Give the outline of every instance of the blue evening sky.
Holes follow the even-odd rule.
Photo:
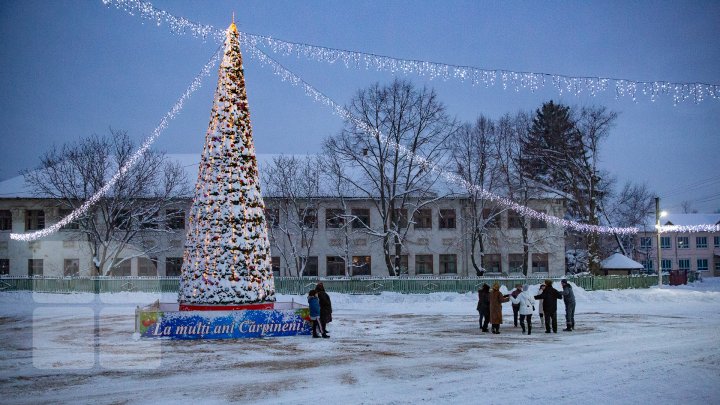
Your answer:
[[[293,41],[405,58],[497,69],[633,79],[720,84],[720,2],[716,1],[281,1],[156,1],[152,4],[171,13],[201,23],[226,28],[234,11],[239,30]],[[0,4],[0,179],[16,176],[20,170],[37,166],[39,156],[52,147],[113,128],[127,130],[139,144],[149,134],[217,48],[217,44],[171,33],[168,28],[145,22],[96,0],[76,1],[3,0]],[[696,105],[689,101],[675,107],[668,96],[657,101],[617,99],[612,91],[596,97],[559,94],[550,86],[538,93],[482,87],[409,75],[414,84],[434,87],[450,114],[464,121],[473,121],[480,113],[493,118],[520,110],[534,110],[550,99],[573,106],[603,105],[621,114],[602,151],[602,166],[623,181],[644,182],[662,198],[663,207],[677,213],[683,200],[694,201],[693,207],[707,213],[720,209],[720,100],[708,100]],[[339,130],[342,122],[328,108],[309,99],[300,89],[279,80],[268,68],[246,55],[245,70],[257,153],[312,153],[318,151],[323,139]],[[387,83],[393,79],[391,73],[351,69],[300,58],[276,56],[280,62],[339,103],[347,103],[356,90],[376,82]],[[216,69],[154,145],[170,153],[201,153],[217,77]]]

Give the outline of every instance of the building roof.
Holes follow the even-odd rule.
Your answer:
[[[625,256],[620,253],[615,253],[601,262],[601,269],[642,269],[645,267],[643,265]]]
[[[660,219],[661,225],[689,226],[704,225],[716,225],[720,224],[720,213],[711,214],[707,213],[694,213],[690,214],[670,213]],[[654,215],[646,218],[645,227],[654,231],[656,220]]]

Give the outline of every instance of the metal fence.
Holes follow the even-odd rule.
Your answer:
[[[377,294],[385,291],[403,293],[455,292],[462,293],[477,291],[485,283],[492,286],[496,282],[511,289],[517,284],[541,284],[545,278],[531,277],[424,277],[301,277],[275,277],[276,291],[281,294],[304,295],[319,282],[323,282],[327,291],[350,294]],[[56,293],[86,292],[94,293],[136,291],[141,292],[178,292],[179,277],[17,277],[1,276],[0,281],[0,291],[19,290]],[[586,290],[601,290],[639,288],[647,288],[658,284],[658,277],[654,275],[632,275],[628,276],[569,276],[565,278]],[[695,273],[688,273],[688,282],[695,282]],[[668,284],[668,276],[664,274],[663,283]]]

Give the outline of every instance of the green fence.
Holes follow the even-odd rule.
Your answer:
[[[477,277],[470,278],[448,277],[381,277],[343,278],[331,277],[327,278],[309,277],[280,277],[275,279],[276,291],[281,294],[304,295],[318,283],[322,281],[327,291],[350,294],[377,294],[384,291],[406,293],[454,292],[462,293],[477,291],[483,283],[491,285],[497,282],[511,290],[515,284],[541,284],[545,278],[526,277]],[[85,292],[95,293],[133,291],[146,292],[178,292],[179,277],[14,277],[2,276],[0,280],[0,291],[17,290],[58,293]],[[639,288],[647,288],[658,284],[658,276],[648,275],[632,275],[630,276],[594,276],[566,277],[572,282],[586,290],[601,290]],[[695,278],[694,273],[688,273],[688,282],[693,282]],[[668,276],[664,275],[664,284],[668,284]]]

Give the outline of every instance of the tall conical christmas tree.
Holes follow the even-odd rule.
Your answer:
[[[208,304],[231,305],[275,301],[275,293],[270,260],[270,248],[264,216],[264,207],[258,180],[258,171],[252,135],[242,62],[237,29],[233,21],[228,29],[224,46],[224,56],[219,69],[219,76],[192,206],[190,213],[178,301],[182,304]]]

